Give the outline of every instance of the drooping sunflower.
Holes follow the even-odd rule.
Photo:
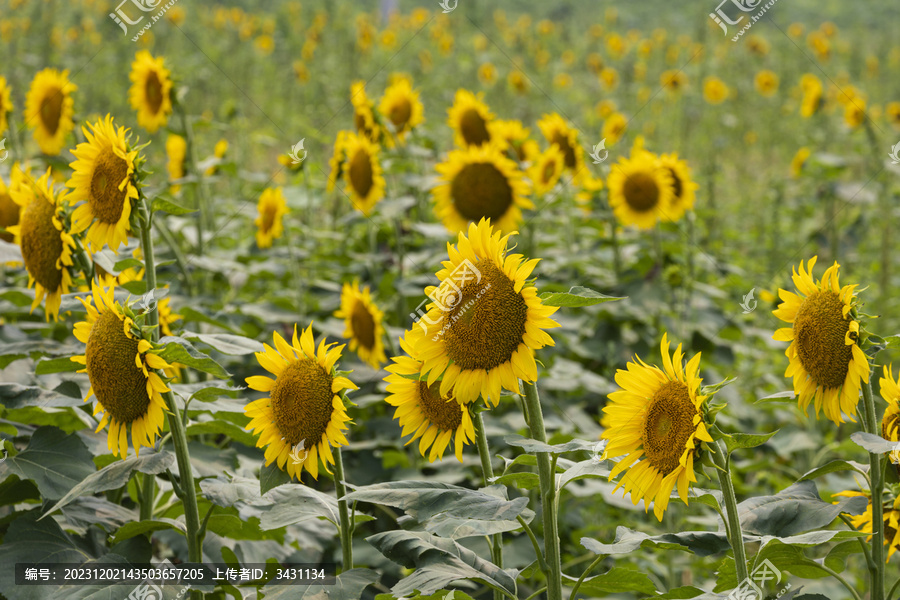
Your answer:
[[[170,182],[182,179],[186,174],[186,166],[187,144],[185,138],[177,134],[168,134],[165,147],[168,159],[167,164],[167,170]],[[181,185],[171,185],[171,192],[176,195],[180,189]]]
[[[499,403],[501,388],[519,393],[518,378],[530,383],[538,379],[534,351],[555,342],[544,330],[560,326],[549,317],[558,309],[543,305],[534,286],[526,286],[526,281],[539,260],[526,260],[519,254],[507,255],[509,236],[493,229],[489,220],[483,219],[477,224],[469,224],[468,235],[460,231],[456,247],[447,244],[449,259],[437,273],[439,286],[426,288],[425,292],[431,299],[440,298],[441,304],[432,302],[419,324],[423,329],[410,342],[418,359],[422,361],[422,373],[428,373],[427,383],[430,387],[442,376],[439,394],[448,398],[451,392],[459,402],[470,403],[481,397],[495,406]]]
[[[345,150],[344,146],[346,142],[348,131],[342,130],[337,133],[331,158],[329,160],[329,175],[327,181],[326,188],[329,192],[333,190],[337,182],[342,178],[343,174],[345,155]]]
[[[456,93],[453,104],[448,110],[448,125],[454,130],[454,138],[456,145],[462,148],[469,146],[479,146],[492,142],[490,125],[495,117],[483,100],[483,94],[476,94],[464,89],[459,89]]]
[[[32,312],[46,297],[45,315],[48,322],[51,317],[57,321],[62,294],[68,293],[72,281],[68,268],[72,266],[72,250],[76,247],[73,238],[65,229],[63,206],[66,202],[66,191],[55,194],[49,167],[47,172],[35,182],[28,181],[9,189],[11,198],[21,209],[19,223],[7,228],[15,237],[15,243],[20,246],[29,279],[28,286],[35,286],[35,298],[31,307]]]
[[[470,222],[477,222],[484,218],[490,218],[495,227],[505,232],[513,231],[521,220],[521,210],[534,208],[533,203],[527,198],[528,186],[515,162],[503,155],[499,149],[492,144],[451,151],[446,161],[435,166],[441,177],[441,184],[432,189],[435,213],[451,233],[463,232]]]
[[[373,301],[369,287],[361,289],[357,280],[351,284],[345,283],[342,288],[340,309],[335,312],[334,316],[344,320],[345,328],[343,336],[350,340],[349,345],[350,350],[357,352],[360,359],[368,364],[374,369],[378,370],[387,359],[384,350],[383,340],[385,332],[382,322],[384,314]]]
[[[5,133],[8,128],[8,115],[13,111],[13,107],[11,99],[11,89],[7,83],[5,77],[0,76],[0,134]]]
[[[687,505],[689,484],[697,482],[693,463],[701,449],[700,441],[712,442],[704,420],[706,396],[700,395],[699,353],[684,365],[681,343],[670,358],[668,338],[665,333],[660,344],[664,369],[646,364],[639,358],[627,364],[627,370],[618,370],[615,379],[621,390],[609,394],[610,401],[603,410],[605,429],[601,438],[609,440],[601,459],[623,456],[608,476],[611,481],[624,472],[616,488],[623,487],[623,492],[630,495],[635,506],[643,498],[646,511],[654,500],[654,515],[661,521],[673,489],[677,486],[679,496]]]
[[[135,179],[135,163],[138,156],[138,150],[130,150],[126,128],[113,126],[112,117],[108,115],[105,119],[82,129],[87,141],[78,145],[72,153],[77,159],[69,165],[74,169],[67,186],[73,190],[69,197],[71,203],[84,202],[74,210],[72,217],[72,233],[79,233],[90,227],[86,237],[88,246],[92,252],[99,250],[107,243],[113,252],[126,243],[130,228],[129,221],[132,209],[132,200],[138,200],[138,191]]]
[[[380,100],[379,109],[388,130],[387,142],[390,147],[395,143],[404,144],[407,134],[424,120],[424,112],[422,103],[419,98],[419,92],[412,89],[411,81],[405,78],[399,78],[389,86]]]
[[[799,294],[779,288],[780,305],[772,314],[793,326],[779,329],[773,335],[774,340],[791,342],[785,353],[790,362],[784,376],[793,378],[793,386],[800,407],[806,411],[810,401],[814,400],[816,415],[824,408],[825,416],[836,424],[844,423],[843,414],[854,422],[862,381],[869,382],[869,361],[859,345],[860,324],[852,313],[857,303],[855,292],[856,284],[841,287],[839,283],[839,266],[836,262],[826,270],[820,282],[814,280],[811,273],[818,257],[812,257],[805,271],[802,261],[793,272],[793,281]]]
[[[393,357],[393,364],[386,368],[391,374],[386,377],[388,395],[384,401],[396,408],[394,415],[402,429],[401,436],[413,434],[406,444],[419,439],[419,452],[424,458],[428,450],[429,463],[442,458],[452,440],[456,458],[462,463],[463,447],[475,440],[475,432],[469,405],[456,400],[452,392],[447,396],[440,394],[440,385],[437,381],[431,384],[411,377],[421,375],[423,363],[417,359],[414,347],[407,339],[416,336],[415,331],[408,331],[400,340],[401,347],[409,356]]]
[[[161,127],[165,126],[172,111],[172,102],[171,95],[173,83],[163,57],[153,57],[149,51],[142,50],[136,53],[129,77],[132,83],[129,92],[129,101],[132,107],[137,113],[138,123],[150,133],[154,133]]]
[[[273,333],[274,348],[265,343],[263,352],[255,353],[260,365],[275,377],[251,376],[245,380],[251,389],[270,394],[269,396],[249,403],[245,409],[245,414],[252,419],[246,428],[259,436],[257,447],[265,447],[265,461],[267,466],[277,461],[278,467],[299,480],[304,469],[317,480],[320,460],[324,469],[330,473],[329,465],[335,463],[331,448],[348,445],[345,433],[349,420],[343,398],[344,390],[357,389],[355,384],[334,369],[341,356],[344,345],[326,344],[323,338],[316,349],[310,324],[298,339],[295,325],[292,344],[288,344],[277,331]],[[302,459],[298,460],[302,448]]]
[[[544,115],[538,123],[539,128],[548,142],[558,148],[563,155],[565,168],[577,180],[583,173],[583,155],[584,151],[578,140],[578,130],[568,124],[564,118],[556,113]]]
[[[77,90],[77,86],[68,80],[68,72],[49,68],[36,73],[26,98],[24,118],[28,126],[34,129],[34,138],[43,153],[49,155],[57,155],[64,149],[66,136],[74,129],[73,115],[74,111],[74,101],[72,94]]]
[[[883,507],[884,531],[884,544],[887,550],[886,562],[890,561],[891,557],[900,550],[900,497],[891,503],[885,503]],[[869,534],[867,541],[871,541],[873,530],[873,508],[871,494],[867,492],[853,491],[843,491],[832,495],[836,497],[866,497],[869,503],[864,513],[857,515],[848,515],[852,524],[858,531]]]
[[[380,162],[378,146],[361,135],[348,132],[342,144],[345,158],[344,170],[343,174],[350,199],[356,209],[360,210],[365,216],[369,215],[376,204],[383,198],[385,191],[385,183]]]
[[[642,229],[651,229],[659,220],[666,220],[666,216],[669,212],[674,192],[674,182],[669,170],[661,167],[658,157],[643,149],[635,148],[629,157],[620,157],[617,163],[613,165],[607,180],[610,204],[617,219],[624,225],[634,225]]]
[[[536,195],[542,196],[551,190],[559,180],[565,167],[565,157],[556,145],[551,145],[543,152],[538,155],[529,169],[529,175]]]
[[[381,125],[376,121],[374,110],[374,104],[369,98],[366,92],[364,81],[356,81],[351,84],[351,102],[354,109],[354,124],[357,132],[376,143],[380,141],[382,133]]]
[[[84,355],[71,357],[72,361],[85,366],[80,372],[87,372],[91,387],[84,401],[94,395],[97,400],[93,415],[104,413],[96,432],[109,425],[108,448],[116,457],[127,458],[129,427],[131,431],[131,443],[137,455],[141,446],[152,447],[162,427],[167,406],[162,396],[169,388],[155,370],[172,368],[170,364],[154,353],[155,349],[152,343],[141,336],[141,328],[135,322],[135,314],[126,306],[122,306],[114,300],[114,287],[106,289],[92,282],[92,297],[79,298],[87,312],[87,319],[74,325],[74,336],[86,346]]]
[[[280,238],[283,233],[283,217],[289,212],[281,187],[277,188],[266,188],[262,193],[258,201],[258,215],[254,222],[257,227],[256,240],[258,248],[271,248],[274,239]]]
[[[664,154],[659,157],[660,168],[668,170],[672,181],[672,194],[671,201],[665,215],[666,220],[675,221],[679,220],[687,211],[692,210],[696,199],[696,191],[699,186],[692,179],[690,167],[686,161],[678,158],[678,154]]]

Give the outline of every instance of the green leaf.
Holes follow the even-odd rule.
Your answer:
[[[185,332],[182,336],[192,341],[199,341],[206,344],[224,354],[231,355],[246,355],[264,351],[263,344],[253,339],[238,335],[226,334],[207,334],[191,333]]]
[[[363,597],[363,592],[368,586],[377,582],[381,578],[375,570],[364,568],[356,568],[343,572],[337,576],[335,584],[326,586],[318,585],[269,585],[262,588],[266,600],[294,600],[300,598],[304,600],[357,600]]]
[[[642,547],[649,548],[673,549],[692,552],[702,556],[706,556],[725,551],[730,547],[725,532],[694,531],[662,534],[655,536],[632,530],[623,526],[617,526],[615,541],[611,544],[605,544],[591,538],[583,537],[580,541],[583,547],[596,554],[611,555],[628,554]]]
[[[0,464],[0,478],[5,478],[11,471],[23,479],[29,479],[35,482],[44,499],[53,500],[61,498],[85,478],[94,473],[95,469],[91,454],[78,436],[74,434],[67,435],[60,429],[50,426],[43,426],[35,431],[26,449]]]
[[[151,212],[161,211],[173,215],[180,215],[189,214],[196,211],[177,204],[158,195],[152,202],[151,207]]]
[[[772,402],[791,403],[795,402],[796,396],[793,390],[787,390],[770,395],[759,399],[754,402],[756,404]]]
[[[579,462],[565,471],[558,479],[558,488],[561,489],[571,482],[587,478],[593,478],[608,479],[610,471],[607,461],[601,461],[593,457],[590,459]]]
[[[540,485],[540,479],[538,474],[525,472],[514,472],[504,474],[490,479],[490,483],[506,486],[514,486],[521,489],[537,489]]]
[[[859,471],[868,472],[870,465],[864,465],[860,463],[838,459],[830,462],[825,465],[812,470],[803,475],[798,481],[812,480],[826,474],[836,472],[852,470]]]
[[[789,536],[816,529],[821,529],[827,526],[843,512],[851,514],[861,514],[867,506],[868,502],[864,497],[841,498],[837,505],[822,501],[814,483],[808,480],[796,483],[775,495],[750,498],[739,504],[738,509],[743,530],[749,534],[779,536]]]
[[[722,434],[727,450],[729,454],[735,450],[753,448],[763,445],[779,431],[777,430],[767,434],[750,434],[740,433]]]
[[[35,360],[43,356],[68,356],[78,353],[78,348],[72,345],[64,344],[48,339],[35,340],[0,344],[0,368],[4,368],[13,362],[21,359],[30,357]]]
[[[0,383],[0,402],[6,409],[15,409],[29,407],[56,408],[67,407],[77,407],[85,404],[81,398],[74,398],[69,395],[34,386],[26,386],[16,383]]]
[[[566,452],[583,451],[593,452],[598,442],[592,442],[584,440],[573,440],[564,443],[552,445],[518,435],[505,436],[504,441],[509,445],[520,447],[526,452],[533,454],[536,453],[546,453],[561,454]]]
[[[168,452],[150,453],[146,452],[143,456],[130,456],[125,461],[119,460],[89,475],[76,485],[48,511],[43,514],[42,518],[62,508],[79,496],[90,495],[119,488],[127,484],[133,471],[137,471],[154,475],[162,473],[174,463],[174,456]]]
[[[854,432],[850,437],[856,443],[867,451],[873,454],[883,454],[892,452],[896,450],[900,450],[900,442],[895,442],[889,441],[880,436],[864,432]]]
[[[309,519],[323,517],[337,525],[339,521],[337,499],[331,494],[325,494],[302,484],[297,484],[278,487],[270,492],[267,497],[275,503],[260,518],[260,529],[265,530],[277,529],[289,525],[293,525]]]
[[[540,295],[541,300],[544,305],[562,307],[579,307],[590,306],[606,302],[625,299],[625,297],[618,297],[606,296],[589,288],[578,286],[574,286],[567,293],[559,292],[546,292]]]
[[[145,266],[142,260],[129,257],[117,261],[113,266],[113,272],[117,274],[129,269],[141,269]]]
[[[633,592],[638,592],[644,595],[653,595],[657,592],[656,587],[645,573],[622,567],[614,567],[606,573],[593,577],[585,579],[577,592],[589,597],[605,597],[610,594]],[[573,582],[578,580],[570,577],[565,578]]]
[[[265,494],[274,488],[291,482],[292,478],[284,471],[277,466],[277,461],[273,461],[270,465],[264,465],[260,468],[259,481],[259,486],[260,494]]]
[[[206,403],[212,402],[224,395],[245,390],[246,388],[232,385],[227,381],[214,381],[209,381],[186,384],[169,384],[170,388],[177,394],[186,399],[196,400]]]
[[[705,593],[702,589],[692,586],[684,586],[680,587],[674,588],[663,594],[653,597],[654,600],[685,600],[695,598]]]
[[[441,538],[426,532],[395,530],[372,535],[365,539],[389,559],[415,571],[392,587],[391,592],[397,596],[412,596],[417,591],[422,594],[432,594],[462,579],[474,580],[504,591],[510,595],[516,596],[516,571],[502,569],[452,540]]]
[[[227,371],[213,359],[197,350],[191,343],[182,338],[174,336],[165,336],[159,342],[165,347],[157,353],[160,357],[171,363],[179,363],[188,367],[202,371],[221,379],[226,379],[230,376]]]
[[[133,537],[156,531],[165,530],[176,530],[183,534],[187,531],[184,524],[173,519],[167,518],[159,518],[157,519],[145,520],[128,523],[119,528],[114,537],[114,543],[118,543]]]
[[[37,375],[43,375],[64,372],[72,372],[84,369],[84,365],[71,361],[69,357],[62,357],[53,359],[43,359],[37,362],[35,366],[35,371]]]
[[[252,448],[256,446],[256,436],[235,424],[218,419],[197,423],[193,423],[186,428],[186,432],[189,437],[205,434],[220,435],[225,435],[237,442]]]
[[[22,503],[28,501],[40,501],[40,493],[32,481],[20,479],[17,475],[12,474],[6,477],[0,484],[0,506],[4,506]]]
[[[825,566],[840,574],[845,570],[848,557],[854,554],[861,553],[861,547],[859,542],[855,540],[849,540],[838,544],[831,548],[824,560]]]

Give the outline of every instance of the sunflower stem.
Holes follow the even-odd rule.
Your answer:
[[[577,591],[580,588],[588,574],[605,559],[606,555],[598,555],[584,571],[574,585],[570,594],[569,600],[575,600]]]
[[[474,410],[473,423],[475,427],[476,437],[476,444],[478,449],[482,467],[484,488],[490,485],[494,475],[491,460],[490,452],[486,435],[482,413],[484,411]],[[497,566],[502,568],[503,564],[502,551],[502,534],[496,533],[491,536],[492,541],[491,548],[492,561]],[[494,599],[499,600],[503,595],[498,591],[494,589]]]
[[[616,277],[616,283],[619,284],[621,277],[621,260],[618,236],[617,233],[617,222],[615,216],[610,212],[611,242],[613,253],[614,272]]]
[[[550,453],[536,453],[541,491],[542,512],[545,559],[549,569],[547,591],[548,600],[562,600],[561,562],[560,545],[558,530],[555,475],[552,469]],[[536,385],[523,382],[525,401],[528,409],[530,433],[533,439],[546,443],[547,439],[541,406]]]
[[[883,507],[884,475],[882,468],[881,455],[869,453],[870,469],[872,516],[872,562],[870,566],[871,582],[870,600],[885,600],[885,583],[884,579],[885,559],[884,541],[885,537]],[[862,388],[865,412],[865,429],[871,434],[879,434],[875,405],[870,382],[865,382]]]
[[[743,540],[743,537],[730,468],[730,460],[724,443],[717,441],[712,456],[717,468],[717,473],[724,498],[728,524],[728,537],[733,551],[738,582],[742,582],[748,578],[747,562]]]
[[[148,473],[143,473],[142,482],[140,486],[140,521],[146,521],[152,519],[155,495],[155,476]]]
[[[345,477],[341,451],[340,447],[336,447],[333,451],[335,460],[334,478],[340,518],[340,532],[342,551],[342,571],[345,572],[353,568],[352,543],[352,529],[347,502],[344,498],[347,493],[345,483]]]

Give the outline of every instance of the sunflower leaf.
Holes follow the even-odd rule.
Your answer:
[[[271,585],[263,588],[266,600],[292,600],[296,598],[302,598],[306,600],[356,600],[363,597],[363,591],[369,586],[379,580],[380,576],[376,571],[366,568],[356,568],[344,572],[336,576],[334,584],[324,585],[301,584],[297,585]]]
[[[4,479],[10,473],[14,473],[22,479],[29,479],[35,482],[44,499],[51,500],[62,498],[81,481],[95,472],[96,468],[91,455],[86,446],[76,434],[65,435],[62,430],[51,426],[44,426],[36,429],[25,450],[5,460],[0,466],[0,479]]]
[[[164,348],[156,354],[170,363],[178,363],[207,373],[224,380],[230,376],[228,372],[214,360],[207,355],[197,350],[189,341],[177,336],[165,336],[159,342]]]
[[[193,342],[198,341],[203,343],[224,354],[231,355],[245,355],[264,351],[263,344],[253,339],[238,335],[226,334],[206,334],[187,332],[181,334],[187,339]]]
[[[840,513],[861,514],[869,503],[865,497],[842,498],[835,504],[822,501],[816,486],[813,482],[808,480],[796,483],[775,495],[749,498],[737,505],[743,530],[749,534],[769,535],[777,537],[790,536],[828,526]]]
[[[175,216],[189,214],[195,212],[195,210],[181,206],[176,203],[161,197],[157,197],[152,201],[151,208],[151,212],[161,211]]]
[[[515,434],[506,436],[503,440],[509,445],[516,446],[521,448],[528,453],[545,453],[560,454],[568,452],[585,451],[593,453],[598,444],[596,441],[592,442],[591,441],[575,439],[568,442],[552,445]]]
[[[810,471],[796,481],[812,480],[826,474],[842,471],[853,470],[857,471],[868,472],[870,466],[852,461],[847,461],[838,459]]]
[[[730,546],[725,532],[695,531],[662,534],[655,536],[632,530],[623,526],[617,527],[615,542],[609,544],[605,544],[594,539],[586,537],[580,539],[582,546],[595,554],[612,555],[628,554],[642,547],[649,548],[656,547],[664,549],[675,549],[695,553],[700,556],[707,556],[727,550]]]
[[[754,448],[764,444],[776,434],[779,430],[766,434],[756,434],[734,433],[728,434],[720,431],[722,438],[725,442],[728,454],[732,453],[734,450]]]
[[[614,594],[630,592],[639,592],[643,595],[653,595],[657,592],[656,587],[645,573],[624,567],[614,567],[607,572],[597,576],[584,579],[578,591],[588,597],[605,597],[610,594]],[[574,578],[565,577],[571,584],[578,580]]]
[[[892,452],[896,450],[900,450],[900,442],[895,442],[889,441],[880,436],[864,432],[855,432],[850,436],[852,440],[868,452],[874,454],[884,454]]]
[[[540,295],[541,300],[544,305],[560,307],[581,307],[590,306],[606,302],[625,299],[625,297],[617,297],[607,296],[589,288],[578,286],[574,286],[567,292],[546,292]]]
[[[53,359],[43,359],[37,362],[35,366],[35,374],[42,375],[65,372],[73,372],[84,368],[84,365],[71,361],[69,357],[62,357]]]
[[[118,261],[113,265],[113,272],[117,274],[128,269],[140,269],[144,267],[144,262],[138,259],[129,257]]]

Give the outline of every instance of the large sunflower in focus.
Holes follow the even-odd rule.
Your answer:
[[[356,351],[360,359],[368,364],[374,369],[380,369],[382,363],[387,360],[384,350],[383,338],[385,332],[382,322],[384,313],[377,306],[372,299],[369,287],[360,289],[359,282],[355,281],[352,285],[345,283],[342,288],[340,309],[335,312],[334,316],[344,320],[345,328],[343,336],[350,340],[349,345],[351,351]]]
[[[630,494],[635,505],[643,498],[646,511],[654,500],[654,514],[661,521],[676,484],[680,498],[688,505],[688,487],[695,481],[694,460],[700,453],[700,441],[713,442],[703,419],[706,396],[700,395],[699,352],[684,366],[681,344],[670,358],[668,340],[665,334],[660,345],[664,369],[648,365],[638,358],[627,365],[627,370],[618,370],[615,379],[621,390],[609,394],[610,403],[603,409],[605,430],[601,438],[609,440],[602,459],[624,456],[611,471],[609,480],[625,472],[616,488],[623,487],[624,493]]]
[[[346,187],[353,205],[365,215],[369,215],[377,202],[383,198],[385,190],[385,182],[379,157],[379,148],[364,136],[348,132],[343,140],[342,149],[345,160],[343,171]]]
[[[444,397],[453,396],[462,403],[474,402],[480,396],[494,405],[498,404],[502,388],[519,393],[518,379],[531,383],[538,379],[534,351],[555,342],[544,330],[560,326],[549,317],[558,309],[543,305],[534,286],[525,285],[538,260],[525,261],[519,254],[507,255],[509,236],[493,229],[489,220],[483,219],[478,224],[470,223],[467,234],[460,232],[456,247],[448,245],[449,259],[437,273],[440,284],[425,290],[431,299],[440,299],[440,304],[432,302],[419,324],[426,329],[414,330],[414,338],[410,340],[430,386],[442,377],[439,393]]]
[[[349,420],[343,398],[344,390],[357,389],[356,385],[335,371],[335,365],[341,356],[343,345],[326,344],[324,338],[316,349],[310,325],[299,338],[295,325],[292,344],[288,344],[277,332],[273,332],[274,348],[265,343],[263,352],[255,353],[260,365],[275,377],[253,376],[247,378],[247,386],[270,395],[246,405],[245,414],[252,419],[246,428],[259,436],[256,447],[265,447],[266,466],[276,462],[278,467],[299,480],[304,468],[317,480],[320,459],[326,471],[330,472],[328,465],[335,463],[331,448],[347,445],[348,441],[344,434]]]
[[[692,179],[690,167],[686,161],[678,158],[678,154],[664,154],[659,157],[659,166],[668,171],[672,182],[672,195],[668,210],[664,216],[666,220],[675,221],[679,220],[685,212],[693,209],[696,198],[696,191],[699,186]]]
[[[785,353],[790,362],[784,376],[793,378],[793,386],[800,407],[805,410],[814,399],[816,415],[823,409],[826,417],[837,424],[844,423],[843,414],[854,422],[862,381],[869,382],[869,362],[859,345],[860,324],[852,313],[857,303],[855,292],[856,285],[839,286],[838,263],[828,268],[818,283],[811,274],[817,258],[813,257],[805,270],[802,262],[793,272],[793,281],[799,293],[778,289],[782,302],[772,314],[793,326],[779,329],[773,335],[774,340],[791,342]]]
[[[105,119],[89,125],[90,131],[83,127],[83,132],[87,141],[78,145],[72,153],[77,159],[69,165],[74,169],[67,186],[73,189],[69,199],[71,203],[84,201],[72,214],[72,233],[79,233],[90,227],[86,237],[89,248],[92,252],[101,249],[105,243],[115,252],[122,245],[127,244],[127,237],[130,230],[129,220],[132,208],[131,202],[138,199],[138,191],[135,181],[135,163],[139,151],[129,149],[125,127],[114,127],[111,116],[107,115]]]
[[[139,328],[134,321],[134,313],[114,301],[114,288],[105,289],[92,283],[92,298],[79,298],[87,312],[87,320],[75,324],[74,336],[86,345],[85,354],[71,357],[71,361],[84,365],[91,385],[85,401],[93,394],[98,399],[93,414],[104,413],[96,432],[109,425],[108,448],[115,455],[126,459],[128,446],[127,434],[130,427],[132,445],[137,455],[141,446],[152,447],[162,427],[167,406],[161,394],[169,390],[162,378],[156,373],[155,369],[170,369],[171,365],[155,354],[151,342],[141,337]]]
[[[57,320],[62,294],[68,293],[72,282],[68,267],[72,266],[72,250],[76,247],[73,238],[65,229],[63,207],[66,200],[64,191],[55,196],[49,170],[35,182],[25,182],[9,190],[12,200],[21,207],[19,223],[7,229],[15,236],[15,243],[20,246],[29,279],[28,287],[35,286],[35,298],[31,307],[32,312],[46,297],[45,318]]]
[[[609,202],[617,219],[624,225],[635,225],[642,229],[651,229],[659,220],[667,220],[674,193],[674,182],[670,171],[662,167],[658,158],[653,154],[640,148],[634,148],[629,157],[620,157],[617,163],[612,166],[607,182],[609,191]]]
[[[283,233],[283,217],[289,212],[281,187],[277,188],[266,188],[262,193],[258,202],[258,216],[254,222],[257,227],[256,240],[258,248],[271,248],[274,239],[280,238]]]
[[[544,115],[538,123],[539,128],[548,142],[558,148],[563,155],[565,167],[576,179],[581,176],[583,165],[583,149],[578,142],[578,130],[569,125],[563,117],[556,113]]]
[[[165,66],[163,57],[154,58],[147,50],[141,50],[136,54],[129,77],[132,83],[129,93],[129,100],[132,108],[137,111],[138,123],[150,133],[154,133],[161,127],[165,126],[172,111],[171,93],[173,85],[169,71]]]
[[[480,146],[494,141],[492,137],[491,126],[494,116],[483,100],[480,92],[477,96],[468,90],[460,89],[456,93],[453,104],[448,110],[448,125],[453,129],[455,143],[462,148],[469,146]]]
[[[351,89],[351,100],[354,110],[354,124],[357,132],[375,143],[379,143],[382,133],[381,127],[376,121],[374,111],[374,104],[368,97],[365,90],[365,82],[361,81],[352,82]]]
[[[389,123],[387,140],[389,145],[396,143],[403,144],[409,131],[418,125],[424,120],[423,116],[424,110],[417,91],[413,90],[410,81],[405,78],[398,78],[385,92],[379,104],[379,111],[384,119],[384,123]]]
[[[900,497],[891,504],[885,504],[883,508],[884,530],[884,542],[887,552],[886,562],[890,561],[891,557],[900,550]],[[867,541],[871,541],[873,530],[873,506],[870,492],[844,491],[832,495],[838,497],[866,497],[869,503],[864,513],[857,515],[848,515],[851,523],[858,531],[869,534]]]
[[[453,395],[442,396],[439,382],[430,383],[418,379],[422,369],[422,362],[416,359],[415,350],[406,337],[416,337],[413,332],[407,332],[400,340],[401,347],[409,356],[393,357],[393,363],[386,369],[392,374],[385,378],[388,395],[384,401],[396,408],[394,415],[402,429],[401,436],[413,434],[406,444],[419,439],[419,452],[424,458],[429,450],[427,458],[431,463],[442,457],[452,440],[457,459],[462,462],[463,447],[475,439],[475,432],[469,405],[457,401]]]
[[[65,146],[65,138],[73,129],[74,102],[72,95],[78,88],[68,80],[68,71],[59,71],[48,67],[36,74],[26,97],[25,112],[25,121],[34,131],[34,137],[43,153],[49,155],[58,155]]]

